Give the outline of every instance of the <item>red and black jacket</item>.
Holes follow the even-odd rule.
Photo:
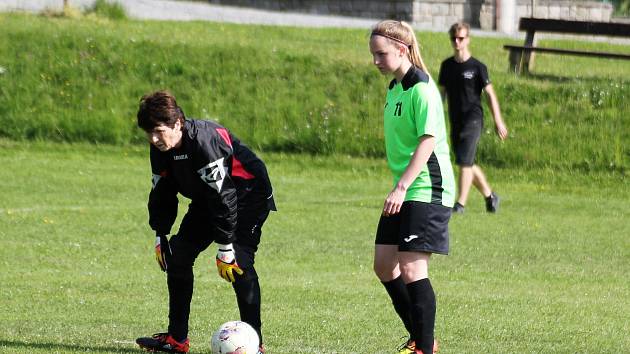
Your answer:
[[[176,218],[178,206],[178,193],[191,200],[191,205],[208,211],[208,225],[214,229],[212,233],[217,243],[225,244],[233,242],[236,225],[237,208],[248,204],[265,205],[270,210],[275,210],[271,183],[264,163],[248,147],[244,145],[225,128],[215,122],[203,120],[193,120],[185,119],[181,146],[162,153],[151,144],[150,156],[153,179],[148,205],[150,226],[159,235],[165,235],[169,233]]]

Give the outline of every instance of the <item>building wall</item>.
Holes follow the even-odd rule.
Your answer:
[[[612,16],[613,8],[612,4],[594,1],[579,1],[563,0],[559,1],[545,0],[536,0],[534,10],[534,17],[541,18],[568,19],[574,20],[610,22]],[[531,0],[519,0],[517,4],[517,13],[522,17],[530,17],[532,9],[531,4]]]
[[[409,21],[417,28],[429,28],[437,30],[444,30],[457,21],[463,20],[470,23],[473,27],[489,30],[496,29],[496,2],[501,0],[209,0],[210,3],[258,8],[273,10],[301,12],[315,14],[336,15],[380,19],[388,18]],[[610,22],[613,10],[612,4],[593,1],[555,0],[535,0],[534,16],[540,18],[551,18]],[[520,17],[531,17],[531,0],[517,0],[516,23]]]

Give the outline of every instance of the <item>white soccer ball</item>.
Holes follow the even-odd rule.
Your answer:
[[[259,347],[259,337],[253,327],[246,323],[241,321],[231,321],[223,324],[214,333],[211,340],[211,350],[213,354],[257,354]]]

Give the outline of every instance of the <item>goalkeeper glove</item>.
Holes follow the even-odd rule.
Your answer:
[[[219,274],[225,280],[233,283],[235,280],[233,272],[235,272],[239,275],[243,275],[243,270],[239,266],[236,261],[234,252],[232,244],[217,244],[218,248],[216,258],[216,263]]]
[[[167,256],[171,256],[171,251],[167,236],[165,235],[156,235],[155,251],[156,259],[162,271],[166,272],[168,267],[167,264]]]

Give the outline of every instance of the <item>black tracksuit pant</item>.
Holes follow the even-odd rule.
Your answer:
[[[168,261],[167,279],[169,294],[169,327],[168,331],[176,340],[181,341],[187,337],[190,308],[194,284],[193,266],[198,255],[208,247],[214,240],[212,230],[208,229],[207,211],[197,206],[192,203],[182,221],[178,234],[172,237],[170,241],[171,255]],[[248,323],[257,331],[262,344],[260,305],[261,305],[261,294],[256,271],[254,267],[255,254],[258,248],[261,236],[261,229],[269,213],[266,200],[244,203],[239,202],[237,218],[236,240],[233,244],[237,262],[244,272],[243,276],[235,275],[236,280],[232,285],[236,294],[241,320]]]

